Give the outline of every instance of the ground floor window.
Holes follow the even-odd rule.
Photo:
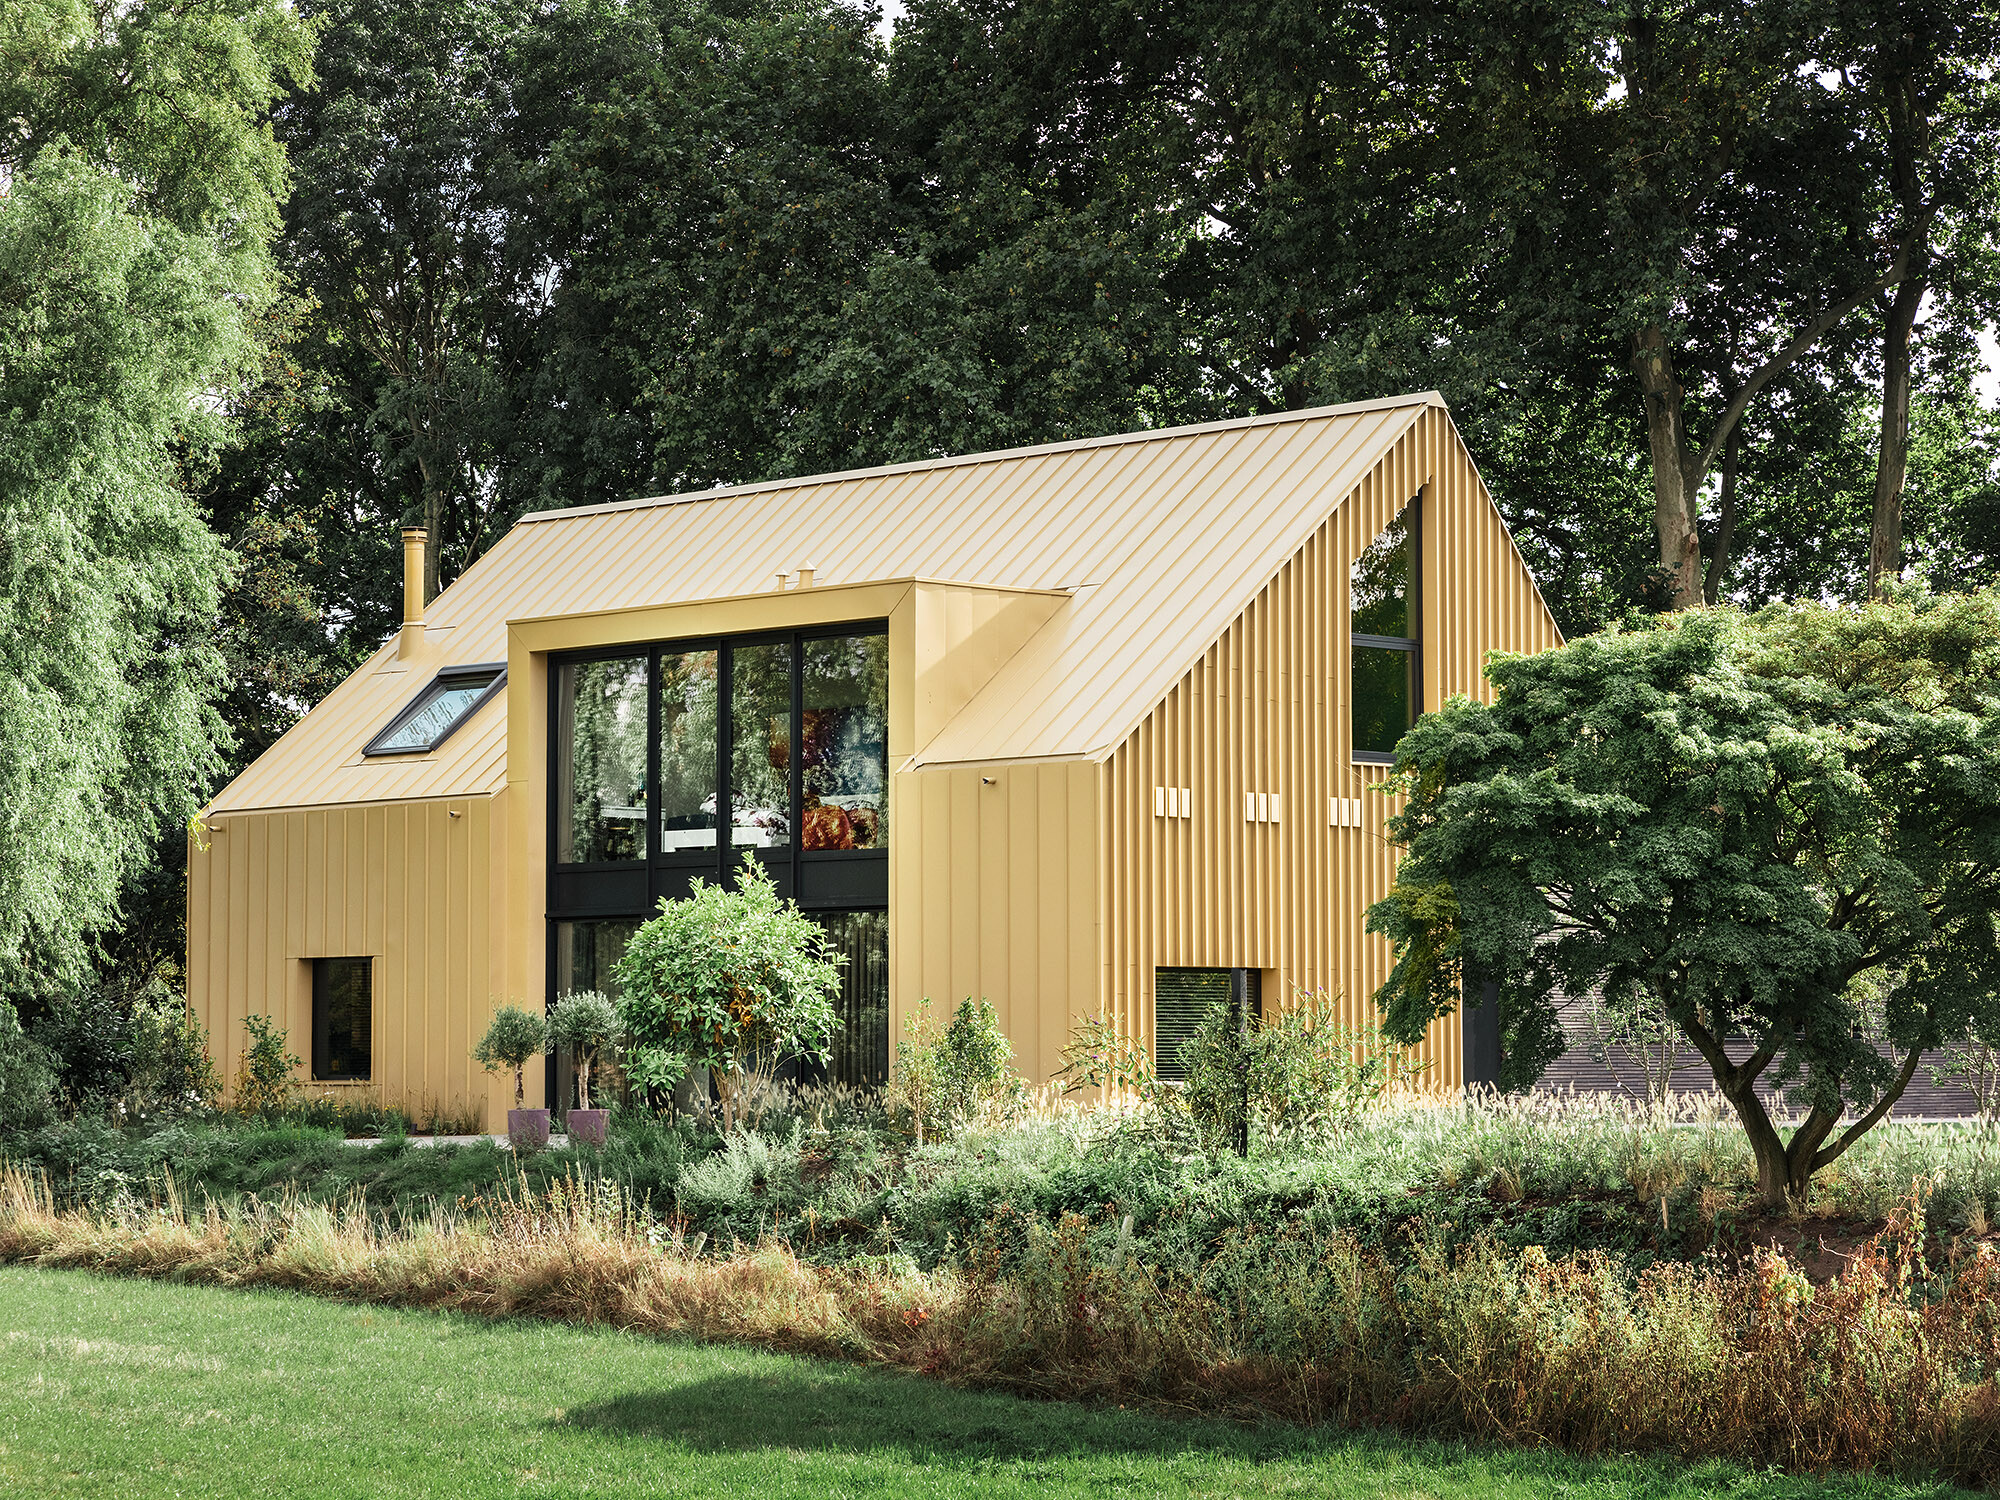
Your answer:
[[[1167,1082],[1183,1082],[1187,1074],[1180,1052],[1208,1010],[1218,1002],[1256,1014],[1260,1006],[1260,972],[1255,969],[1208,968],[1160,968],[1155,971],[1152,1059],[1156,1077]]]
[[[571,991],[596,990],[616,1000],[619,994],[612,971],[641,922],[637,917],[558,922],[554,924],[554,971],[551,1000]],[[550,1058],[550,1098],[560,1112],[574,1106],[577,1093],[573,1060],[561,1049]],[[624,1081],[614,1059],[600,1057],[594,1077],[593,1104],[624,1097]]]
[[[811,912],[833,939],[838,952],[846,958],[837,1006],[843,1025],[831,1044],[831,1057],[825,1066],[799,1069],[790,1076],[828,1080],[858,1087],[878,1086],[887,1080],[889,1045],[888,924],[886,911]],[[641,921],[637,916],[553,922],[553,969],[550,999],[574,990],[595,989],[618,999],[613,970]],[[566,1110],[575,1102],[575,1081],[570,1059],[562,1054],[550,1059],[550,1097]],[[607,1100],[622,1092],[622,1080],[600,1063],[597,1089]]]
[[[368,1081],[372,1075],[372,959],[365,957],[313,959],[312,1016],[312,1074],[317,1081]]]
[[[883,911],[851,911],[813,914],[826,929],[847,961],[842,967],[842,988],[837,1002],[843,1025],[833,1042],[826,1074],[831,1080],[857,1087],[874,1086],[886,1082],[888,1072],[889,1032],[888,916]]]

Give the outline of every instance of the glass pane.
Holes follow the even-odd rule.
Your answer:
[[[597,990],[616,999],[618,994],[612,971],[639,925],[638,918],[555,923],[555,985],[551,999],[576,990]],[[595,1075],[592,1103],[601,1105],[627,1097],[625,1079],[616,1057],[599,1057]],[[576,1103],[576,1071],[567,1050],[556,1049],[556,1107],[565,1111]]]
[[[792,739],[791,682],[792,654],[789,642],[732,647],[731,761],[732,843],[738,847],[786,846],[790,839],[789,757]]]
[[[1415,651],[1357,645],[1353,649],[1353,747],[1356,752],[1390,753],[1413,722],[1418,697],[1415,676],[1417,657]]]
[[[826,928],[848,961],[842,967],[842,988],[837,1004],[844,1024],[832,1043],[827,1075],[835,1081],[859,1087],[877,1085],[887,1080],[888,1062],[889,1004],[888,977],[888,920],[885,912],[818,913],[816,919]]]
[[[314,959],[313,988],[313,1075],[318,1080],[365,1080],[371,1077],[372,1024],[371,960],[367,958]]]
[[[659,679],[661,852],[714,849],[717,843],[718,701],[718,654],[717,650],[662,654]]]
[[[494,680],[496,673],[482,676],[457,676],[432,684],[421,707],[391,734],[381,739],[374,748],[378,750],[425,750],[436,744],[453,725],[466,714]]]
[[[804,849],[886,849],[887,725],[888,646],[883,634],[805,641],[803,651],[803,721],[801,727],[802,845]]]
[[[1410,610],[1412,567],[1412,507],[1407,507],[1380,533],[1357,560],[1352,571],[1352,629],[1355,633],[1415,639],[1417,632]]]
[[[564,665],[558,673],[557,862],[588,863],[638,860],[646,857],[646,775],[647,763],[646,660],[641,657]]]

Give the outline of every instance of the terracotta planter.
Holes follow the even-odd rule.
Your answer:
[[[543,1149],[548,1145],[550,1113],[547,1109],[509,1109],[508,1114],[508,1132],[510,1144],[517,1150]]]
[[[608,1120],[608,1109],[572,1109],[566,1114],[567,1130],[572,1144],[585,1143],[595,1146],[602,1146],[605,1140]]]

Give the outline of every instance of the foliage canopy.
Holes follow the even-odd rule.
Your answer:
[[[1399,745],[1397,783],[1410,799],[1390,827],[1407,851],[1391,894],[1369,911],[1369,928],[1395,942],[1398,962],[1378,997],[1389,1033],[1413,1042],[1432,1019],[1456,1008],[1467,975],[1499,985],[1504,1083],[1524,1087],[1562,1047],[1555,997],[1594,991],[1655,1006],[1706,1060],[1749,1134],[1767,1201],[1804,1198],[1812,1176],[1882,1118],[1914,1074],[1921,1051],[1968,1035],[2000,1040],[2000,592],[1937,597],[1909,588],[1867,607],[1776,606],[1751,615],[1725,609],[1634,624],[1531,658],[1494,657],[1487,669],[1497,695],[1490,705],[1458,699],[1421,721]],[[1808,1112],[1789,1141],[1780,1141],[1759,1088],[1790,1090]]]

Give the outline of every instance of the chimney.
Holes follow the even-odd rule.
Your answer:
[[[403,623],[398,642],[398,656],[406,658],[416,653],[422,643],[424,610],[424,560],[426,533],[423,528],[404,528],[402,534],[404,565]]]

